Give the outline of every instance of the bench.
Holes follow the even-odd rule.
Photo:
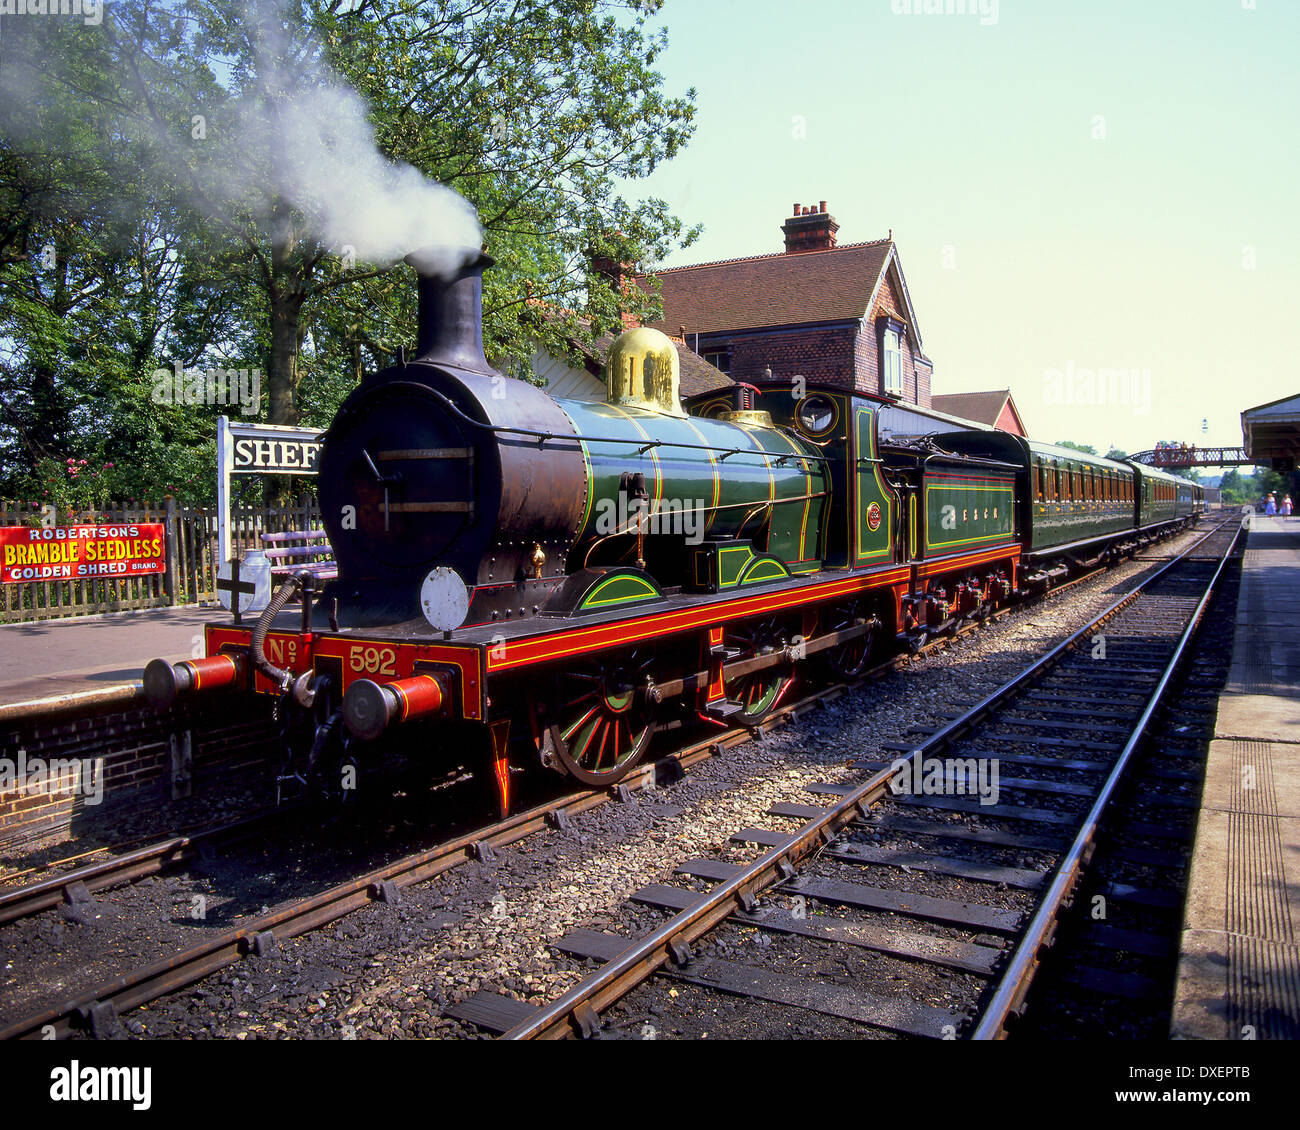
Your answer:
[[[261,539],[266,557],[271,564],[271,575],[277,582],[297,573],[308,572],[317,582],[337,578],[338,570],[326,533],[322,530],[262,533]]]

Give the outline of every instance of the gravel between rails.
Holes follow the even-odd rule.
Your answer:
[[[252,957],[182,993],[126,1015],[123,1034],[157,1038],[347,1038],[476,1037],[482,1034],[440,1014],[448,1005],[488,986],[538,1004],[554,997],[581,978],[585,964],[557,956],[546,944],[579,927],[636,936],[655,913],[627,905],[628,894],[651,882],[672,882],[675,865],[701,855],[741,862],[756,850],[729,844],[729,836],[745,826],[782,826],[765,812],[776,802],[818,803],[804,788],[816,782],[858,779],[847,763],[855,757],[892,758],[880,743],[899,739],[913,725],[938,725],[955,702],[977,700],[1091,618],[1160,562],[1134,560],[1046,602],[994,624],[779,729],[693,768],[683,782],[578,816],[572,829],[537,835],[499,852],[493,863],[469,863],[427,884],[406,890],[398,907],[374,904],[319,932],[290,941],[268,956]],[[843,1026],[811,1021],[807,1015],[790,1029],[800,1034],[845,1035]],[[1158,554],[1167,556],[1200,535],[1189,532],[1163,543]]]

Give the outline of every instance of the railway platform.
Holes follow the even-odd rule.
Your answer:
[[[192,657],[194,645],[202,638],[203,625],[223,612],[217,605],[192,605],[14,624],[0,625],[0,705],[11,704],[104,690],[139,680],[144,666],[154,657],[181,659]]]
[[[1214,738],[1210,746],[1185,909],[1170,1035],[1184,1039],[1300,1039],[1300,518],[1276,519],[1256,515],[1245,552],[1229,679],[1218,701]]]

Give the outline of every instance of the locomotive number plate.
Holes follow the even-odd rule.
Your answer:
[[[354,672],[370,674],[378,674],[395,677],[397,673],[395,668],[396,652],[394,648],[359,645],[353,645],[349,652],[349,667]]]

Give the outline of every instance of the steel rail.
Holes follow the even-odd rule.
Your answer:
[[[631,944],[587,978],[502,1035],[505,1040],[560,1039],[573,1035],[590,1035],[599,1023],[597,1015],[663,966],[684,956],[682,947],[700,938],[739,908],[748,908],[757,892],[794,874],[794,864],[830,840],[839,831],[884,794],[894,773],[894,765],[876,772],[825,812],[804,824],[785,844],[777,846],[683,910],[646,937]],[[951,743],[995,709],[1012,700],[1098,628],[1136,600],[1154,582],[1224,528],[1216,527],[1114,602],[1101,613],[961,715],[895,760],[921,758]]]
[[[8,924],[54,907],[64,900],[65,891],[79,883],[90,893],[152,875],[178,865],[198,855],[205,844],[238,840],[251,835],[258,829],[300,808],[300,805],[272,807],[241,819],[152,843],[114,857],[8,891],[0,892],[0,925]]]
[[[389,884],[399,888],[428,880],[480,854],[482,845],[501,848],[560,820],[559,813],[576,814],[612,800],[609,789],[588,789],[560,798],[372,871],[316,895],[256,917],[184,951],[106,981],[58,1005],[0,1027],[0,1039],[33,1038],[51,1028],[60,1035],[89,1018],[96,1007],[110,1004],[118,1014],[174,991],[241,960],[248,952],[261,952],[266,945],[309,932],[388,895]],[[819,689],[800,701],[784,704],[758,724],[747,727],[739,724],[635,769],[622,783],[627,787],[643,786],[666,760],[687,768],[723,749],[746,742],[757,732],[766,732],[779,721],[797,716],[815,704],[837,696],[886,671],[896,669],[954,638],[947,635],[927,643],[918,653],[895,656],[865,671],[849,682]],[[975,718],[990,702],[992,695],[961,719],[944,727],[927,741],[923,749],[954,736],[959,722]],[[1139,593],[1140,587],[1114,603],[1096,622],[1069,638],[1068,644]],[[75,880],[75,872],[43,882],[62,890]],[[1095,574],[1090,573],[1050,591],[1055,595]],[[1188,554],[1216,531],[1211,531],[1183,552]],[[850,811],[854,806],[843,802],[831,812]],[[172,840],[139,851],[158,851]],[[983,621],[970,621],[966,630],[974,631]],[[877,774],[882,789],[890,773]],[[1177,557],[1145,583],[1178,561]]]
[[[90,893],[151,875],[187,861],[202,842],[215,841],[239,829],[244,820],[216,827],[206,828],[137,848],[111,859],[92,864],[0,894],[0,926],[57,906],[69,888],[80,881]],[[779,706],[755,726],[737,722],[725,734],[715,733],[710,740],[713,745],[742,732],[766,731],[788,716],[796,717],[829,698],[890,672],[905,669],[908,665],[984,626],[985,621],[971,617],[950,633],[937,634],[916,651],[899,653],[867,668],[845,682],[822,687],[800,699]],[[1051,589],[1029,602],[996,610],[986,619],[995,622],[1025,607],[1056,596],[1106,571],[1099,567]],[[827,635],[804,645],[806,655],[870,631],[870,624],[845,631],[837,640]],[[790,659],[782,652],[762,658],[762,667]],[[676,680],[653,688],[667,698],[675,692]],[[286,810],[283,806],[245,820],[269,819]],[[744,664],[734,664],[725,671],[735,676],[750,673]],[[703,672],[679,680],[684,684],[702,678]],[[115,850],[110,844],[85,854]],[[51,861],[42,871],[59,866],[61,861]]]
[[[236,962],[251,952],[265,952],[267,946],[314,930],[371,903],[391,899],[391,891],[430,879],[483,853],[483,847],[501,848],[560,820],[559,813],[574,815],[614,799],[607,789],[588,789],[541,805],[368,872],[322,892],[249,919],[180,952],[105,981],[62,1002],[0,1027],[0,1040],[39,1037],[48,1026],[61,1035],[90,1016],[94,1008],[110,1003],[118,1014],[174,991]],[[668,756],[685,768],[711,756],[714,750],[748,740],[750,733],[739,727],[734,732],[710,736]],[[641,786],[656,774],[659,761],[636,768],[624,781]]]
[[[1061,909],[1079,881],[1090,859],[1101,821],[1132,759],[1182,662],[1183,657],[1199,627],[1220,578],[1240,534],[1239,530],[1224,552],[1144,708],[1070,846],[1057,867],[1053,879],[1000,977],[993,995],[982,1012],[970,1039],[987,1040],[1006,1037],[1009,1025],[1019,1019],[1029,987],[1046,950],[1051,946]]]

